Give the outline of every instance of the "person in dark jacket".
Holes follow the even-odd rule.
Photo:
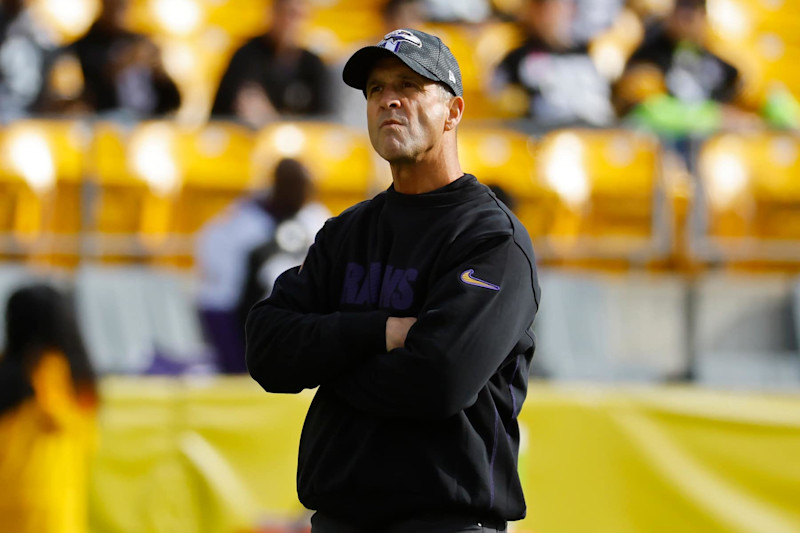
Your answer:
[[[332,105],[328,70],[319,56],[301,46],[299,39],[302,27],[308,17],[307,0],[276,0],[272,7],[272,26],[266,34],[253,38],[235,52],[221,80],[212,109],[212,116],[234,116],[256,128],[283,116],[315,116],[330,113]]]
[[[647,29],[645,40],[628,61],[625,71],[615,87],[615,103],[621,116],[627,116],[633,123],[651,130],[666,138],[683,138],[688,136],[709,134],[723,126],[730,127],[754,126],[758,121],[756,115],[738,106],[736,98],[742,86],[739,70],[708,49],[708,26],[705,0],[676,0],[674,8],[662,23],[651,24]]]
[[[177,111],[181,103],[181,95],[176,85],[165,69],[159,48],[145,35],[134,33],[124,28],[124,16],[129,0],[103,0],[101,15],[86,34],[66,49],[62,55],[74,55],[80,62],[84,80],[84,86],[81,100],[89,110],[98,113],[125,111],[139,117],[161,116]]]
[[[523,519],[526,508],[517,468],[520,433],[517,418],[526,395],[529,368],[535,344],[531,327],[540,299],[533,249],[525,228],[485,185],[460,169],[455,134],[465,106],[458,62],[440,39],[421,31],[402,29],[387,34],[377,45],[362,48],[351,57],[343,71],[344,82],[366,94],[369,137],[376,152],[390,164],[394,183],[385,191],[329,220],[318,234],[302,265],[284,272],[275,283],[271,295],[254,306],[247,320],[247,363],[250,374],[267,392],[288,393],[319,387],[306,418],[300,443],[297,482],[300,502],[316,512],[312,518],[312,532],[419,532],[506,531],[507,521]]]

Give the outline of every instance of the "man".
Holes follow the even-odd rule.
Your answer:
[[[131,32],[125,28],[125,14],[128,8],[129,0],[103,0],[101,15],[86,34],[62,52],[63,57],[75,56],[80,61],[84,83],[80,101],[88,110],[98,113],[125,111],[139,117],[161,116],[177,111],[181,103],[181,96],[178,88],[165,69],[159,48],[147,36]]]
[[[464,109],[460,69],[450,50],[437,38],[417,30],[391,31],[378,45],[362,48],[350,58],[343,72],[344,81],[366,95],[369,137],[376,152],[390,163],[394,184],[371,200],[358,204],[325,224],[302,265],[280,275],[269,298],[252,307],[247,324],[247,361],[250,374],[269,392],[294,393],[319,386],[307,416],[299,449],[298,492],[303,505],[318,512],[311,518],[313,533],[506,531],[506,521],[524,518],[525,505],[517,470],[519,435],[517,419],[525,395],[534,339],[530,329],[540,299],[532,245],[523,226],[489,189],[461,170],[456,149],[456,131]]]
[[[218,116],[235,116],[256,128],[283,116],[297,116],[320,115],[331,111],[328,71],[319,56],[301,47],[300,38],[302,28],[308,17],[308,0],[275,0],[272,5],[272,20],[270,29],[266,34],[253,38],[236,51],[220,83],[211,114]]]
[[[576,43],[574,31],[575,11],[574,0],[527,0],[520,21],[527,36],[523,44],[506,55],[495,71],[492,87],[502,102],[510,102],[517,106],[523,101],[527,108],[509,109],[528,116],[544,128],[589,124],[595,126],[610,125],[614,119],[609,81],[600,74],[588,53],[587,45]]]
[[[47,90],[46,72],[52,59],[54,46],[32,12],[23,0],[1,0],[0,5],[0,122],[4,123],[24,117],[37,111]]]

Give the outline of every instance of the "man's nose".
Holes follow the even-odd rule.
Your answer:
[[[382,95],[382,105],[384,108],[393,109],[401,107],[401,103],[399,97],[396,92],[389,89],[385,89]]]

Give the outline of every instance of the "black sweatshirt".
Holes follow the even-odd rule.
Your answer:
[[[458,515],[478,519],[518,520],[525,516],[525,504],[517,471],[519,432],[517,418],[527,391],[528,370],[535,344],[531,326],[538,307],[539,291],[532,247],[527,232],[514,215],[475,176],[467,175],[444,187],[422,195],[402,195],[392,188],[328,221],[319,233],[303,265],[286,271],[276,282],[272,295],[253,307],[247,321],[247,364],[252,377],[268,392],[294,393],[319,386],[309,410],[301,436],[297,484],[300,500],[307,507],[371,530],[393,521],[431,515]],[[402,347],[386,354],[385,327],[388,316],[417,318]]]

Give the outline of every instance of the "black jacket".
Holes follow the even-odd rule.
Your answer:
[[[652,34],[648,38],[632,55],[628,62],[629,65],[648,64],[654,65],[663,73],[670,95],[683,100],[711,100],[719,102],[727,102],[734,98],[739,89],[740,80],[738,70],[708,50],[694,45],[676,42],[662,31],[651,30]]]
[[[277,281],[272,295],[252,308],[247,323],[247,360],[250,373],[268,392],[294,392],[319,386],[307,416],[300,443],[298,489],[302,504],[363,527],[430,514],[457,514],[483,519],[517,520],[525,516],[525,505],[517,471],[519,432],[517,418],[527,391],[528,368],[536,344],[530,327],[538,307],[539,291],[532,247],[527,232],[513,214],[474,176],[466,175],[441,189],[421,195],[404,195],[390,189],[328,221],[311,248],[303,266],[286,271]],[[417,316],[404,347],[385,353],[385,324],[388,316]]]
[[[290,53],[288,58],[279,56],[268,34],[251,39],[235,52],[220,82],[212,109],[212,115],[225,116],[234,114],[234,105],[238,93],[244,84],[253,83],[261,87],[278,113],[289,115],[319,115],[331,112],[330,84],[329,72],[319,56],[303,48]]]
[[[137,82],[128,82],[130,90],[147,93],[145,97],[138,99],[139,108],[131,107],[134,102],[121,100],[118,88],[122,83],[121,73],[118,69],[124,55],[138,44],[148,44],[154,46],[146,36],[121,30],[108,30],[100,22],[96,22],[84,36],[66,49],[75,53],[79,59],[84,77],[84,90],[83,99],[97,112],[104,112],[126,107],[141,114],[158,116],[167,114],[178,109],[181,103],[181,96],[177,86],[160,64],[157,69],[149,65],[141,68],[148,73],[144,76],[141,71]]]

